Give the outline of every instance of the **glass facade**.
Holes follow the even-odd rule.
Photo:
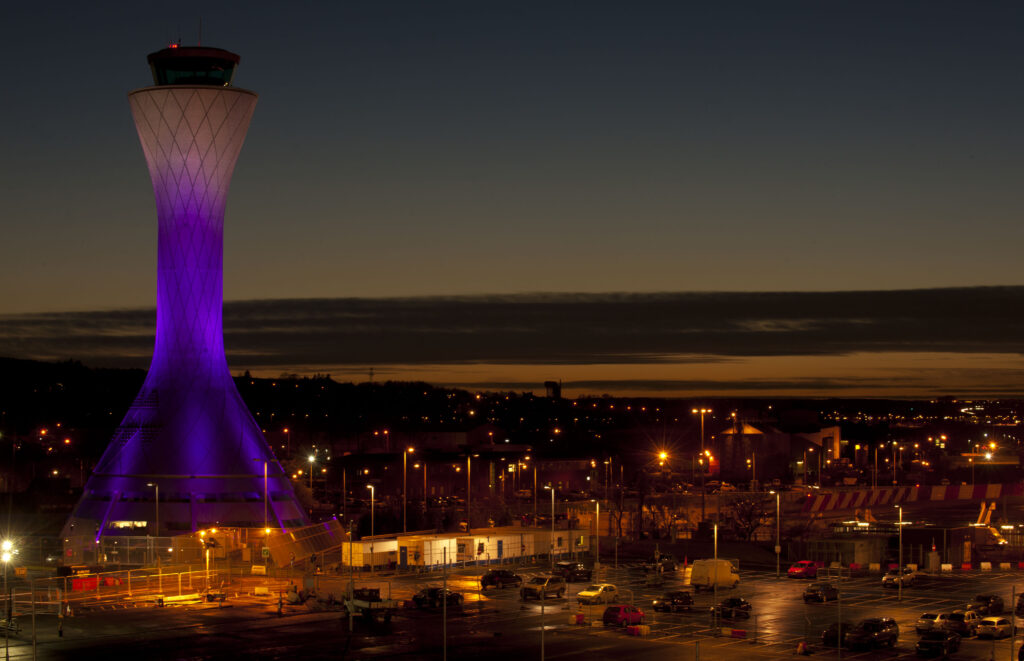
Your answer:
[[[200,47],[171,47],[148,55],[148,59],[156,85],[198,85],[224,87],[230,85],[235,71],[240,60],[239,56],[221,49]]]

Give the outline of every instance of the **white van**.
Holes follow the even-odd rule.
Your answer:
[[[738,585],[740,577],[730,561],[723,559],[701,559],[694,561],[691,569],[690,584],[696,592],[702,589],[712,589],[716,584],[720,588],[725,587],[734,588]]]

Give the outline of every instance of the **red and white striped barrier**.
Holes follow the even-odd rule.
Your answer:
[[[923,501],[993,500],[1005,495],[1021,495],[1024,491],[1020,483],[1002,484],[995,484],[881,487],[874,489],[866,488],[838,491],[827,491],[808,495],[802,510],[811,514],[841,510],[850,510]]]

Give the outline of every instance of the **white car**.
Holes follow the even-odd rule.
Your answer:
[[[998,616],[984,617],[978,625],[975,633],[979,637],[1001,638],[1008,637],[1012,634],[1012,626],[1009,618]]]
[[[588,586],[586,589],[577,594],[577,599],[580,604],[604,604],[611,603],[617,600],[618,592],[615,585],[604,583],[606,584],[596,584]]]
[[[890,570],[882,577],[882,586],[897,588],[902,583],[903,588],[914,584],[917,577],[917,572],[909,568],[903,568],[902,570],[896,569]]]

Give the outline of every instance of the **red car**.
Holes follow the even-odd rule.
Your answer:
[[[788,577],[793,578],[816,578],[817,574],[818,566],[816,562],[807,560],[802,560],[792,565],[788,570]]]
[[[627,605],[614,605],[606,608],[602,619],[605,626],[613,625],[623,627],[630,625],[637,625],[643,623],[644,613],[633,606]]]

